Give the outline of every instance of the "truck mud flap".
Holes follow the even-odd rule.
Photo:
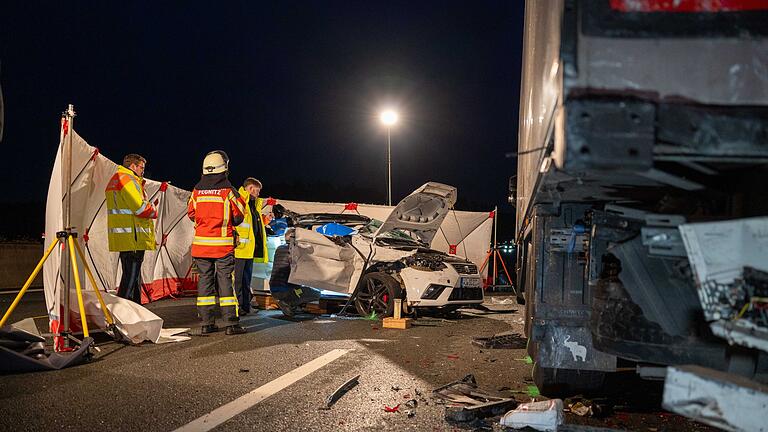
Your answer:
[[[540,337],[534,337],[533,345],[534,351],[533,356],[540,367],[562,369],[571,369],[614,372],[616,367],[616,357],[598,350],[593,345],[590,330],[586,327],[559,326],[549,323],[542,325],[538,324],[534,330],[534,335],[540,334]]]

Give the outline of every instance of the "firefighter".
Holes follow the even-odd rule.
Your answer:
[[[117,295],[141,304],[141,281],[140,274],[145,250],[155,250],[155,240],[153,219],[157,218],[156,204],[148,203],[144,187],[145,183],[143,175],[147,159],[137,154],[128,154],[123,158],[123,163],[109,181],[105,190],[107,209],[108,239],[109,251],[118,252],[122,268],[122,275]]]
[[[201,333],[208,334],[218,330],[215,321],[214,312],[218,301],[222,316],[227,325],[226,330],[227,335],[241,334],[247,331],[239,325],[238,302],[233,292],[234,251],[236,242],[236,232],[234,227],[242,223],[245,211],[244,205],[237,192],[228,179],[228,167],[229,159],[224,151],[214,151],[207,154],[203,162],[202,177],[193,190],[188,205],[188,217],[195,223],[195,234],[192,245],[191,253],[199,274],[197,305],[202,324]]]
[[[240,197],[246,203],[245,210],[244,222],[237,226],[238,244],[235,250],[235,290],[239,303],[241,315],[250,313],[251,303],[251,296],[250,285],[254,262],[264,263],[268,260],[266,237],[261,211],[263,206],[263,199],[258,197],[262,186],[261,181],[249,176],[239,190]]]

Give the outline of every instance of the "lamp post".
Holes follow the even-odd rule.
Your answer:
[[[391,180],[391,128],[398,122],[398,113],[392,110],[386,110],[380,113],[380,120],[387,128],[387,203],[390,207],[392,205]]]

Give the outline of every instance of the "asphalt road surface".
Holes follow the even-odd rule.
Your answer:
[[[444,406],[431,397],[431,390],[472,373],[481,387],[511,396],[522,402],[529,401],[531,365],[526,362],[521,306],[488,304],[492,311],[471,311],[453,319],[421,319],[409,330],[383,329],[379,321],[299,314],[294,320],[285,319],[279,311],[258,311],[241,319],[249,333],[230,337],[221,332],[207,336],[197,336],[188,341],[168,344],[128,346],[101,339],[100,351],[90,363],[58,371],[0,376],[0,430],[115,430],[170,431],[187,426],[187,430],[265,430],[269,431],[386,430],[440,431],[449,430],[499,430],[498,417],[468,424],[447,422]],[[710,429],[659,409],[660,383],[638,383],[632,374],[615,377],[613,388],[606,388],[605,413],[596,419],[567,414],[566,423],[649,431]],[[165,327],[197,327],[193,298],[155,302],[148,307],[165,319]],[[471,344],[472,336],[488,336],[505,332],[521,335],[512,349],[484,349]],[[14,315],[12,320],[42,315],[45,309],[41,293],[31,293]],[[359,383],[328,410],[319,410],[326,397],[345,381],[360,374]],[[5,311],[13,297],[0,294],[0,305]],[[410,398],[418,401],[415,409],[404,406]],[[385,407],[399,406],[398,412],[386,412]],[[39,319],[39,327],[46,326],[46,319]]]

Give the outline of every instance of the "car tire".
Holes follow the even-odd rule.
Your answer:
[[[354,301],[356,309],[359,315],[364,316],[371,316],[374,311],[378,317],[388,317],[393,315],[394,311],[394,300],[401,297],[401,288],[399,282],[386,273],[380,272],[372,272],[364,275]]]

